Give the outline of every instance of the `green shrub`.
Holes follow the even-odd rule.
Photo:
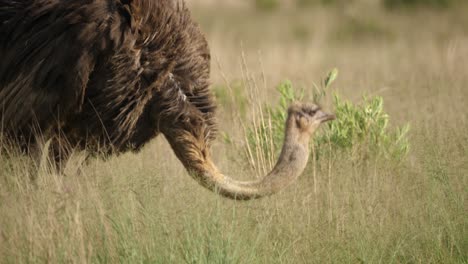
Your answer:
[[[332,122],[327,123],[327,128],[324,133],[320,133],[316,136],[315,141],[318,151],[322,150],[326,144],[330,143],[332,149],[347,150],[353,150],[353,154],[358,154],[357,158],[363,158],[369,155],[383,156],[389,159],[400,160],[408,154],[409,146],[407,135],[409,129],[409,125],[398,127],[394,130],[388,129],[389,117],[384,111],[383,106],[384,102],[382,97],[378,96],[369,98],[363,97],[363,103],[357,105],[341,99],[338,95],[334,95],[334,109],[337,119]]]
[[[330,149],[335,152],[340,151],[351,151],[354,158],[363,159],[371,155],[398,161],[405,157],[409,150],[409,144],[407,136],[409,125],[397,127],[393,130],[389,129],[389,115],[383,110],[384,101],[382,97],[377,96],[368,98],[364,96],[362,104],[354,104],[342,99],[335,93],[333,103],[333,111],[336,115],[337,119],[326,124],[316,135],[314,141],[317,157],[320,157],[323,152]],[[283,142],[285,121],[287,117],[287,108],[292,102],[302,100],[304,92],[295,92],[291,81],[284,81],[277,88],[281,96],[277,105],[266,105],[264,111],[269,119],[247,129],[247,146],[256,158],[260,152],[266,153],[266,160],[278,155]],[[320,86],[315,87],[313,93],[314,101],[319,103],[326,96],[330,86],[337,77],[338,71],[334,70],[329,73]]]

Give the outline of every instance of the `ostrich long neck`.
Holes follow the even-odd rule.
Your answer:
[[[303,171],[307,163],[309,155],[309,150],[308,146],[310,137],[309,133],[300,131],[296,124],[295,118],[291,115],[287,118],[284,144],[279,158],[273,170],[261,179],[252,181],[238,181],[221,173],[212,161],[210,156],[209,149],[205,148],[204,140],[196,140],[192,133],[184,132],[166,134],[166,137],[171,145],[180,161],[182,162],[193,178],[205,187],[225,197],[238,200],[249,200],[273,194],[293,182]]]

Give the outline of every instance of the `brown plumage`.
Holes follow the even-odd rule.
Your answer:
[[[109,153],[117,153],[129,150],[138,150],[158,134],[163,133],[186,168],[200,183],[212,190],[222,187],[229,180],[217,172],[209,156],[210,141],[215,137],[214,99],[209,89],[210,55],[207,43],[197,24],[192,21],[189,11],[182,1],[174,0],[0,0],[0,116],[3,134],[26,151],[37,144],[39,139],[52,139],[55,155],[62,159],[67,154],[60,151],[66,146]],[[259,197],[267,194],[236,195],[237,191],[221,189],[220,193],[227,197],[247,199]],[[315,116],[306,110],[312,106],[305,106],[298,112],[290,113],[291,118],[304,115]]]
[[[26,0],[20,1],[0,0],[1,37],[0,48],[0,103],[5,132],[31,142],[33,132],[40,131],[48,135],[63,131],[72,145],[86,143],[90,146],[111,147],[115,150],[138,149],[156,134],[157,128],[141,128],[151,123],[148,116],[151,106],[159,105],[167,118],[184,118],[185,112],[174,101],[187,100],[200,110],[209,130],[213,128],[214,102],[208,90],[209,66],[209,53],[207,44],[197,25],[193,23],[186,7],[180,1],[160,0],[123,1],[113,0]]]

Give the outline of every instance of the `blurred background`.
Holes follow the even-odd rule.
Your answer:
[[[267,9],[301,7],[316,5],[322,5],[345,4],[349,5],[360,4],[381,5],[392,8],[395,7],[411,7],[418,6],[435,7],[437,8],[454,6],[462,3],[464,0],[237,0],[239,1],[233,0],[188,0],[187,2],[193,3],[199,5],[211,5],[215,4],[231,6],[254,6],[261,9]]]
[[[461,0],[250,0],[187,0],[195,17],[206,34],[211,47],[213,59],[212,76],[215,90],[227,84],[248,79],[257,80],[256,84],[261,84],[259,99],[269,101],[278,97],[273,87],[285,79],[289,79],[299,88],[304,88],[309,96],[314,83],[318,83],[331,68],[338,68],[340,75],[335,88],[349,100],[358,100],[366,93],[383,96],[387,102],[386,106],[396,121],[415,120],[431,116],[421,116],[419,111],[407,111],[416,104],[431,114],[429,100],[440,100],[439,96],[446,96],[444,102],[462,99],[468,89],[456,88],[451,77],[465,80],[468,55],[468,4]]]

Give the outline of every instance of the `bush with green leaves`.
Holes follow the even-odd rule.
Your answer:
[[[347,151],[352,152],[354,158],[365,158],[371,155],[399,161],[405,157],[409,150],[409,143],[407,135],[409,130],[409,125],[389,129],[389,116],[384,110],[384,100],[381,96],[363,97],[362,103],[355,104],[342,99],[339,95],[333,94],[333,110],[336,115],[336,120],[326,123],[324,128],[317,132],[314,141],[314,146],[318,159],[324,151]],[[278,104],[273,106],[267,104],[264,108],[269,120],[247,130],[248,147],[252,151],[262,151],[269,158],[278,154],[283,143],[284,129],[288,106],[295,101],[300,101],[304,95],[304,91],[296,92],[290,81],[285,81],[277,87],[280,97]],[[338,74],[338,70],[333,70],[327,76],[320,87],[315,85],[313,96],[315,102],[320,103],[327,93]]]
[[[409,144],[407,136],[409,129],[409,124],[402,127],[397,127],[393,130],[388,128],[389,116],[383,109],[383,98],[379,96],[368,98],[363,96],[363,103],[357,105],[348,101],[342,100],[336,93],[334,96],[334,109],[337,119],[332,122],[327,123],[327,128],[323,133],[319,133],[315,139],[315,143],[319,151],[328,144],[331,144],[332,149],[347,150],[351,150],[361,158],[368,156],[366,155],[382,156],[389,159],[400,160],[405,157],[409,150]]]

